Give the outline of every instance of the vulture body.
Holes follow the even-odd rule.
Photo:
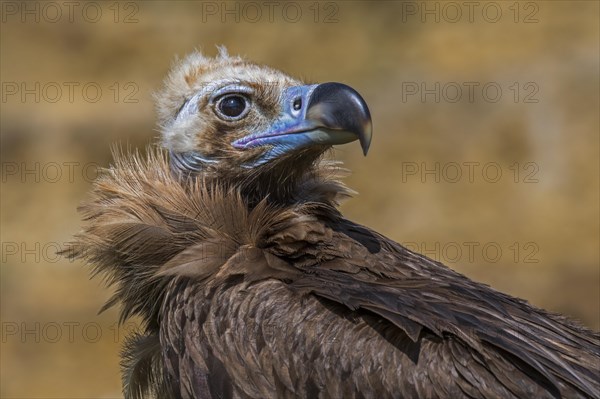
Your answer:
[[[151,149],[147,156],[116,151],[114,165],[95,183],[91,197],[81,208],[86,225],[69,250],[70,255],[88,260],[116,286],[116,293],[106,306],[122,304],[122,320],[134,315],[141,317],[142,329],[127,340],[122,356],[124,392],[125,397],[194,398],[588,398],[599,396],[600,351],[599,334],[472,280],[369,229],[345,219],[337,209],[338,202],[352,193],[338,180],[345,173],[337,163],[320,160],[329,146],[359,140],[366,153],[371,137],[370,115],[364,100],[352,89],[336,82],[309,86],[274,70],[222,53],[214,59],[195,53],[175,65],[157,98],[164,149]]]

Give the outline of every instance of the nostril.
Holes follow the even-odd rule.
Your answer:
[[[293,109],[297,111],[301,109],[302,105],[302,99],[299,97],[295,99],[293,103]]]

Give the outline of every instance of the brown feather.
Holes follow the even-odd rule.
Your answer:
[[[145,321],[142,332],[129,340],[124,353],[125,396],[135,398],[147,395],[188,397],[594,397],[600,388],[598,380],[600,352],[597,334],[566,320],[472,281],[438,263],[410,251],[376,233],[343,219],[335,208],[338,198],[349,194],[341,184],[331,180],[332,165],[319,185],[319,174],[309,173],[294,196],[311,200],[280,204],[266,200],[249,207],[239,188],[206,176],[180,179],[170,171],[167,157],[162,151],[149,150],[147,158],[115,152],[115,163],[94,186],[90,200],[80,208],[86,224],[68,253],[88,260],[117,287],[112,304],[121,302],[123,319],[136,314]]]

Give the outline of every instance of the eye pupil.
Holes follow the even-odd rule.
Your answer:
[[[236,117],[242,114],[246,108],[246,101],[244,97],[237,95],[232,95],[224,98],[220,101],[219,105],[219,109],[222,114],[228,117]]]
[[[293,105],[293,109],[297,111],[301,109],[302,103],[302,102],[301,98],[298,98],[294,100]]]

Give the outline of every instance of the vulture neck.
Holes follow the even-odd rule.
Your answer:
[[[201,169],[193,173],[187,172],[187,176],[193,179],[200,179],[208,192],[217,189],[222,191],[239,193],[250,211],[263,201],[277,207],[286,207],[309,202],[323,203],[336,208],[341,198],[351,196],[351,191],[339,181],[347,171],[340,167],[341,162],[324,161],[320,159],[322,151],[317,152],[303,152],[253,168],[242,168],[238,166],[218,165],[210,165],[205,169]]]

